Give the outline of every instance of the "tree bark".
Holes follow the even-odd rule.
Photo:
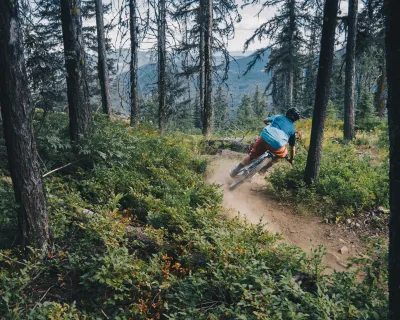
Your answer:
[[[131,96],[131,115],[130,120],[131,126],[137,128],[139,123],[139,112],[140,114],[139,106],[138,83],[138,37],[137,14],[136,10],[137,8],[137,4],[136,0],[129,0],[130,12],[130,25],[131,47],[131,51],[130,74]]]
[[[357,27],[358,5],[358,0],[348,0],[348,35],[346,49],[346,58],[345,81],[345,90],[344,113],[344,140],[353,140],[355,137],[355,71],[355,61],[356,39]]]
[[[3,125],[3,121],[1,111],[1,104],[0,107],[0,143],[2,138],[3,140],[3,131],[4,133]]]
[[[387,11],[386,32],[386,49],[388,96],[387,106],[388,110],[389,138],[390,144],[390,168],[389,175],[390,185],[389,190],[390,200],[389,241],[389,319],[395,320],[400,319],[400,220],[400,123],[400,62],[399,58],[400,44],[398,37],[398,33],[400,29],[400,2],[397,0],[386,0]]]
[[[213,15],[213,0],[205,0],[206,8],[204,18],[204,71],[205,75],[204,92],[203,131],[203,135],[210,136],[212,132],[213,113],[212,100],[212,37]]]
[[[382,118],[384,117],[386,106],[386,100],[385,96],[386,90],[386,67],[385,63],[383,63],[380,76],[378,77],[377,82],[377,89],[375,93],[375,105],[376,111],[379,117]]]
[[[205,38],[204,40],[205,30],[204,26],[205,24],[205,16],[206,0],[200,0],[199,13],[199,24],[200,28],[199,37],[200,37],[199,42],[199,98],[200,108],[199,106],[200,114],[200,123],[203,131],[204,125],[204,112],[205,90]]]
[[[311,136],[305,172],[305,180],[308,184],[316,180],[318,176],[320,165],[322,146],[326,116],[326,112],[329,98],[334,50],[336,22],[336,18],[338,9],[338,0],[326,0],[324,7],[324,14],[319,65],[317,80],[315,103],[313,114]]]
[[[158,81],[159,115],[159,128],[160,134],[164,134],[166,125],[166,41],[166,7],[165,0],[160,0],[159,3],[158,31]]]
[[[289,67],[288,74],[288,98],[287,102],[288,106],[286,107],[291,107],[293,103],[293,98],[294,76],[294,38],[296,25],[295,22],[295,6],[296,2],[295,0],[291,0],[290,2],[289,13],[289,20],[290,18],[289,27],[289,64],[288,69]]]
[[[361,93],[363,89],[362,87],[363,77],[364,77],[363,74],[362,68],[360,68],[359,72],[358,72],[356,77],[358,78],[356,82],[357,92],[357,97],[356,104],[358,105],[360,103],[361,97]]]
[[[61,14],[64,48],[65,60],[67,75],[67,90],[70,125],[70,136],[72,141],[77,141],[83,138],[91,122],[92,116],[92,111],[89,104],[89,100],[88,89],[86,81],[86,64],[83,40],[82,35],[82,25],[80,9],[81,7],[81,0],[61,0]]]
[[[103,113],[108,115],[110,117],[112,113],[112,109],[110,93],[110,87],[109,74],[107,62],[107,58],[105,41],[104,30],[103,11],[103,7],[102,0],[95,0],[96,14],[97,37],[98,45],[98,72],[101,90],[102,104]]]
[[[189,110],[193,110],[191,108],[191,90],[190,75],[187,71],[186,73],[186,78],[188,94],[188,98]],[[185,43],[188,44],[189,42],[189,33],[187,20],[187,16],[185,16]],[[189,65],[189,54],[187,53],[186,52],[184,61],[185,67],[186,69]]]
[[[23,248],[29,245],[40,250],[44,253],[49,249],[50,243],[46,202],[34,136],[32,122],[33,109],[30,105],[28,87],[28,82],[25,68],[24,55],[21,27],[19,16],[19,7],[18,0],[11,2],[7,0],[0,0],[0,101],[4,130],[4,135],[16,202],[19,204],[18,215],[18,220],[20,235],[20,243]]]

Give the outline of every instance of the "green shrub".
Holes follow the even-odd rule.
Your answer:
[[[298,248],[283,243],[280,236],[264,231],[264,225],[251,225],[236,219],[225,219],[220,215],[221,191],[216,187],[205,183],[202,175],[206,162],[196,156],[199,138],[177,135],[161,137],[149,130],[133,130],[120,123],[111,122],[103,117],[96,117],[94,127],[86,139],[72,148],[59,147],[68,141],[67,131],[58,127],[61,115],[49,115],[45,128],[38,132],[42,159],[50,171],[55,165],[68,163],[73,159],[74,165],[45,177],[50,223],[56,247],[45,261],[37,260],[34,255],[24,260],[16,249],[0,251],[0,317],[9,319],[160,319],[360,319],[385,318],[387,307],[385,278],[358,281],[356,272],[334,274],[328,277],[321,274],[322,248],[315,249],[310,258]],[[298,170],[292,170],[284,180],[299,188]],[[373,276],[376,259],[359,262]],[[9,204],[12,198],[12,189],[0,191],[8,199],[2,208]],[[335,186],[325,178],[324,187],[326,192]],[[10,212],[0,211],[2,221],[16,209],[11,207]],[[58,137],[51,140],[45,136],[51,133]],[[51,146],[51,141],[62,141],[60,145]]]
[[[369,141],[368,137],[362,136],[364,137],[357,137],[354,142],[355,145],[360,146],[368,146],[370,145],[370,141]]]
[[[298,204],[304,205],[310,210],[324,216],[344,218],[381,205],[388,206],[388,178],[387,163],[374,166],[366,156],[357,155],[353,145],[340,144],[333,141],[323,147],[319,178],[312,186],[308,186],[303,182],[307,153],[303,151],[299,151],[294,169],[278,168],[273,171],[269,180],[272,187],[276,192]]]

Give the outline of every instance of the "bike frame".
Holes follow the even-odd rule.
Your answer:
[[[266,151],[266,152],[256,159],[251,162],[251,163],[240,170],[237,176],[238,177],[236,181],[231,184],[229,188],[232,190],[238,186],[240,184],[246,180],[250,179],[272,160],[274,156],[270,151]]]

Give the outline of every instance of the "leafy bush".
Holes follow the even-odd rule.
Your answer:
[[[314,185],[308,186],[303,182],[307,153],[302,150],[298,153],[295,166],[290,170],[278,167],[271,175],[269,180],[273,189],[282,196],[292,199],[295,203],[303,205],[308,209],[321,215],[331,217],[347,217],[381,205],[388,206],[388,183],[387,164],[373,165],[367,156],[357,155],[354,146],[338,143],[333,141],[326,144],[323,148],[319,177]]]
[[[0,249],[6,248],[12,244],[15,240],[15,236],[18,225],[16,210],[18,208],[15,202],[14,197],[13,191],[11,183],[11,179],[5,177],[4,180],[0,180]]]
[[[162,137],[150,131],[135,131],[120,123],[112,122],[102,117],[96,117],[94,127],[88,138],[72,148],[64,148],[67,139],[64,120],[60,122],[59,115],[50,115],[45,129],[39,130],[41,156],[48,170],[73,160],[74,164],[45,178],[50,222],[56,248],[45,261],[38,260],[33,252],[29,258],[23,259],[15,249],[0,251],[0,316],[9,319],[95,319],[107,317],[111,319],[367,319],[386,317],[387,303],[385,277],[358,281],[357,272],[321,275],[323,248],[316,248],[309,257],[299,249],[281,242],[279,236],[264,231],[263,225],[250,225],[235,219],[228,220],[219,215],[221,196],[219,188],[205,184],[202,176],[205,166],[204,160],[196,156],[199,139],[181,135]],[[374,259],[359,262],[374,276]],[[51,133],[61,141],[61,145],[53,144],[46,136]],[[10,200],[12,189],[1,190]]]

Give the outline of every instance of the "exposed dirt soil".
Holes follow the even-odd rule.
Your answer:
[[[317,247],[320,243],[326,247],[327,253],[323,261],[325,265],[331,267],[330,270],[342,271],[345,270],[346,262],[347,258],[356,256],[362,253],[363,245],[355,234],[337,226],[322,223],[320,218],[313,216],[302,216],[295,214],[290,205],[276,200],[266,190],[264,177],[257,174],[250,182],[245,182],[234,190],[230,192],[229,185],[234,181],[229,175],[230,169],[237,165],[238,161],[244,155],[232,151],[225,150],[213,157],[208,169],[207,176],[207,182],[220,185],[224,192],[223,205],[226,209],[226,214],[231,217],[235,216],[239,213],[242,218],[246,217],[247,220],[252,223],[259,223],[261,218],[263,223],[267,223],[266,229],[272,232],[282,233],[286,242],[292,245],[298,246],[309,254],[311,247],[310,238],[312,241],[312,246]],[[348,249],[348,253],[343,254],[338,251],[344,247]]]

